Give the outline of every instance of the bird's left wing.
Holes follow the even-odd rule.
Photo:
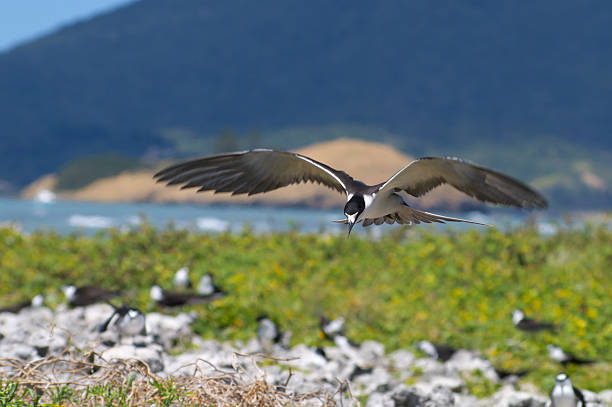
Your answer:
[[[416,197],[423,195],[439,185],[447,183],[466,194],[482,201],[523,208],[546,207],[547,203],[544,197],[527,185],[505,174],[456,158],[437,158],[428,157],[414,160],[392,177],[380,188],[380,192],[397,190],[403,190]]]
[[[581,390],[574,386],[571,387],[573,387],[573,391],[577,399],[582,403],[581,406],[582,407],[586,407],[586,402],[583,394]]]
[[[346,193],[346,184],[353,180],[349,175],[310,158],[296,153],[276,151],[267,149],[257,149],[248,151],[223,154],[210,156],[185,162],[165,168],[154,175],[158,182],[167,182],[168,185],[183,184],[182,188],[188,188],[199,187],[198,191],[232,192],[232,194],[246,194],[250,195],[266,192],[292,184],[304,182],[313,182],[320,183],[332,189]]]

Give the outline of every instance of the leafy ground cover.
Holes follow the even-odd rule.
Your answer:
[[[531,369],[525,379],[548,391],[556,373],[564,369],[549,359],[545,346],[553,342],[581,356],[602,361],[592,366],[567,368],[576,385],[598,392],[612,383],[612,309],[609,302],[612,291],[612,231],[603,227],[587,226],[580,230],[565,230],[545,238],[529,227],[506,232],[491,228],[483,231],[432,233],[425,228],[398,229],[378,239],[292,233],[257,235],[246,229],[241,233],[208,235],[170,228],[159,230],[145,224],[129,233],[112,230],[90,237],[76,235],[62,236],[46,231],[24,236],[9,228],[0,229],[0,306],[43,292],[51,306],[64,301],[60,287],[66,283],[92,284],[124,291],[126,303],[151,311],[157,308],[148,295],[152,283],[170,287],[175,270],[189,265],[194,280],[209,271],[229,295],[208,305],[192,307],[200,316],[193,329],[204,336],[219,339],[245,339],[255,336],[257,316],[265,313],[277,321],[282,328],[292,330],[294,343],[319,344],[325,342],[318,330],[318,313],[347,318],[347,335],[355,341],[371,339],[384,343],[388,351],[398,348],[410,348],[421,338],[479,350],[498,367],[510,370]],[[514,308],[523,308],[528,315],[561,324],[557,333],[528,334],[514,329],[509,315]]]

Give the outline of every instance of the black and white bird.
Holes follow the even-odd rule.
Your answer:
[[[110,300],[108,299],[122,295],[117,291],[104,289],[99,287],[91,286],[87,286],[77,287],[73,285],[62,286],[62,291],[68,300],[68,304],[73,307],[80,306],[85,306],[100,302]]]
[[[417,343],[417,348],[422,352],[434,359],[438,359],[444,362],[448,361],[457,351],[457,349],[449,345],[445,344],[441,344],[433,343],[429,341],[424,340]]]
[[[290,347],[291,332],[287,331],[283,332],[279,329],[276,323],[270,318],[264,315],[260,315],[257,319],[258,326],[257,329],[257,338],[264,351],[268,353],[272,350],[273,345],[278,344],[285,348]]]
[[[574,364],[578,365],[591,364],[595,363],[596,361],[589,359],[581,358],[576,356],[572,353],[563,349],[557,345],[549,344],[547,348],[550,358],[559,363],[565,366],[569,364]]]
[[[586,407],[586,402],[583,393],[573,385],[568,375],[564,373],[561,373],[556,376],[555,385],[550,395],[551,403],[551,407]]]
[[[175,288],[183,289],[192,288],[192,283],[189,276],[189,267],[181,267],[175,274],[173,280],[173,284]]]
[[[204,274],[201,278],[198,284],[197,289],[197,293],[204,296],[219,295],[225,295],[224,291],[221,288],[214,284],[212,274]]]
[[[225,296],[223,293],[214,293],[211,295],[203,295],[195,293],[183,292],[175,292],[162,289],[159,285],[153,285],[150,291],[150,297],[158,304],[168,307],[172,307],[210,302]]]
[[[345,319],[341,317],[331,320],[323,315],[319,315],[319,321],[320,331],[323,337],[334,342],[338,347],[347,347],[358,348],[361,344],[348,338],[345,333]]]
[[[105,332],[110,326],[115,327],[120,335],[131,336],[142,335],[146,335],[146,322],[145,315],[138,309],[124,305],[117,307],[113,306],[114,310],[110,317],[102,324],[100,326],[98,330],[100,332]]]
[[[533,319],[526,317],[524,312],[519,309],[515,309],[512,314],[512,321],[516,328],[523,331],[530,332],[536,332],[544,330],[554,331],[557,327],[555,324],[548,322],[537,321]]]
[[[209,191],[251,195],[271,191],[284,186],[306,182],[319,183],[346,195],[347,200],[344,209],[345,219],[337,221],[348,225],[348,237],[355,223],[362,222],[363,226],[398,223],[405,224],[458,222],[477,223],[467,220],[420,211],[411,207],[409,203],[411,197],[420,197],[439,185],[448,184],[472,197],[485,202],[523,208],[542,208],[548,205],[543,196],[525,184],[505,174],[456,158],[438,158],[428,157],[414,160],[386,181],[375,185],[367,185],[344,172],[300,154],[266,149],[253,150],[215,155],[184,162],[165,168],[154,175],[158,182],[165,182],[169,185],[182,184],[182,189],[199,187],[198,191]]]
[[[319,315],[319,321],[320,329],[324,337],[331,340],[336,336],[341,335],[345,336],[344,331],[345,320],[342,316],[332,320],[323,315]]]
[[[517,379],[525,376],[530,373],[530,370],[526,369],[514,371],[512,371],[494,367],[494,369],[497,375],[500,380],[508,380],[513,378],[517,378]]]
[[[44,298],[40,293],[29,300],[23,301],[10,305],[4,307],[0,307],[0,313],[6,312],[9,313],[18,313],[22,310],[26,308],[36,308],[41,306],[44,302]]]

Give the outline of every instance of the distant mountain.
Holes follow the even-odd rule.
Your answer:
[[[342,207],[346,202],[346,198],[337,192],[319,184],[292,185],[263,194],[257,194],[252,196],[240,195],[204,193],[196,193],[196,189],[183,190],[178,187],[168,187],[153,180],[154,169],[129,169],[119,174],[103,177],[89,184],[70,191],[62,191],[57,188],[59,178],[47,175],[23,190],[22,198],[35,198],[43,188],[57,192],[59,198],[83,201],[118,202],[156,202],[222,204],[253,204],[287,206],[305,206],[321,208]],[[325,163],[337,169],[346,170],[357,179],[372,185],[386,180],[413,159],[385,144],[368,142],[354,139],[340,139],[332,141],[319,143],[296,149],[300,153]],[[418,199],[414,199],[415,206],[422,208],[442,208],[456,211],[486,208],[486,205],[445,184]]]
[[[288,136],[278,137],[278,130],[337,124],[379,129],[382,134],[394,134],[395,145],[413,155],[440,149],[471,151],[484,145],[493,150],[499,140],[512,134],[513,154],[522,154],[522,141],[531,143],[543,135],[566,146],[580,145],[587,151],[612,152],[612,29],[612,3],[601,0],[579,3],[568,0],[544,0],[522,4],[512,1],[389,1],[263,0],[259,1],[145,0],[69,27],[0,55],[0,178],[20,186],[82,155],[121,152],[135,157],[169,155],[187,145],[211,146],[211,138],[224,129],[233,129],[240,135],[252,132],[275,136],[280,145],[295,146],[318,140],[295,140]],[[193,135],[186,145],[184,136],[175,138],[177,131]]]

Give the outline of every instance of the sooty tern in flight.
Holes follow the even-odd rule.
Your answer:
[[[182,189],[198,187],[198,191],[209,191],[251,195],[271,191],[284,186],[306,182],[320,183],[347,196],[344,212],[346,218],[339,221],[348,225],[348,237],[355,223],[362,222],[363,226],[398,223],[403,224],[459,222],[476,223],[471,221],[420,211],[409,206],[409,197],[420,197],[436,187],[446,183],[466,194],[485,202],[522,208],[547,207],[547,202],[539,193],[523,183],[505,174],[456,158],[438,158],[428,157],[414,160],[386,181],[375,185],[367,185],[344,172],[300,154],[266,149],[256,149],[247,151],[215,155],[183,162],[163,169],[154,175],[158,182],[165,182],[169,185],[182,184]]]
[[[567,374],[561,373],[556,376],[555,385],[550,395],[551,403],[551,407],[582,407],[586,406],[586,402],[583,393],[573,385]]]

